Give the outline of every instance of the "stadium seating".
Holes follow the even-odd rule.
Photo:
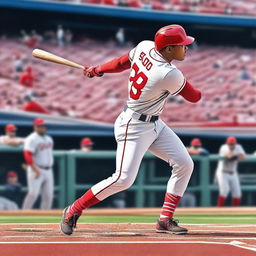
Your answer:
[[[124,106],[127,95],[127,83],[128,71],[118,74],[107,74],[102,78],[89,79],[83,76],[81,70],[77,70],[64,66],[45,62],[31,57],[31,49],[15,40],[0,39],[0,62],[6,64],[0,66],[0,109],[21,109],[23,104],[23,95],[31,90],[20,85],[15,78],[15,72],[13,71],[14,55],[18,53],[23,54],[33,68],[36,78],[33,92],[40,96],[38,100],[42,106],[49,110],[54,115],[66,115],[78,118],[113,123]],[[199,49],[190,49],[185,61],[175,63],[183,72],[191,83],[202,91],[203,97],[198,104],[187,103],[179,96],[169,98],[162,116],[165,121],[170,124],[174,122],[199,122],[214,121],[227,123],[238,122],[249,123],[253,122],[256,111],[256,103],[255,96],[256,90],[255,79],[256,65],[255,61],[256,51],[252,49],[243,49],[227,47],[215,47],[199,46]],[[108,43],[104,45],[88,39],[68,46],[59,47],[55,45],[46,43],[40,47],[44,49],[82,64],[97,65],[129,51],[130,47],[119,48],[114,44]],[[246,66],[250,75],[249,79],[241,79],[242,66]]]
[[[96,4],[118,6],[136,8],[148,9],[152,9],[166,11],[190,12],[208,14],[215,14],[238,15],[256,15],[256,5],[255,0],[204,0],[200,1],[196,0],[138,0],[80,0],[81,3],[92,4]],[[77,0],[73,0],[73,2],[77,2]],[[72,3],[72,0],[68,1]],[[57,1],[63,1],[59,0]]]

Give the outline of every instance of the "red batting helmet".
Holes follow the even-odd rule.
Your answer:
[[[13,124],[9,124],[5,126],[5,131],[7,132],[12,131],[16,131],[17,129],[17,127]]]
[[[229,137],[226,139],[226,143],[229,144],[233,144],[237,143],[237,141],[235,137]]]
[[[199,138],[195,138],[191,141],[191,145],[194,146],[201,146],[202,144],[200,139]]]
[[[179,25],[168,25],[159,29],[155,35],[155,48],[158,52],[167,46],[172,45],[188,45],[193,43],[194,42],[194,38],[186,35],[186,33],[183,27]]]
[[[45,124],[45,120],[41,118],[36,118],[33,123],[35,127],[36,126],[44,126]]]

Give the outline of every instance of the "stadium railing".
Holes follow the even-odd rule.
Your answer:
[[[72,203],[76,198],[76,193],[79,191],[85,191],[91,187],[94,183],[77,184],[76,179],[78,172],[77,162],[79,159],[92,161],[92,163],[100,163],[104,166],[104,160],[110,160],[115,163],[116,151],[93,151],[85,153],[78,151],[54,151],[55,164],[54,169],[56,179],[55,184],[55,199],[57,199],[57,206],[61,208],[68,204]],[[150,153],[146,153],[142,161],[135,183],[128,191],[133,191],[135,195],[134,200],[134,207],[153,207],[157,205],[157,192],[166,192],[166,186],[169,176],[161,176],[157,175],[157,158]],[[218,155],[212,155],[208,156],[194,156],[192,157],[196,165],[196,170],[193,172],[198,172],[199,182],[196,184],[190,184],[188,187],[187,192],[196,193],[199,195],[199,206],[210,206],[212,203],[212,192],[217,192],[218,188],[216,184],[213,183],[213,173],[216,168],[212,168],[211,164],[221,159]],[[6,153],[13,154],[13,164],[19,160],[14,157],[18,154],[22,154],[22,148],[0,147],[0,160]],[[255,191],[255,184],[251,183],[248,183],[241,186],[243,192],[250,192]],[[247,155],[247,158],[240,162],[253,164],[256,163],[256,155]],[[0,194],[4,187],[2,184],[0,187]],[[22,189],[25,193],[28,189],[24,187]],[[3,170],[3,161],[0,166]]]
[[[164,192],[166,189],[166,181],[168,181],[169,177],[160,177],[156,175],[156,169],[157,169],[155,161],[157,158],[150,153],[146,153],[143,159],[134,185],[128,191],[135,191],[135,207],[144,207],[146,206],[145,202],[146,194],[148,194],[149,198],[147,206],[156,206],[156,192]],[[211,162],[216,162],[222,158],[217,155],[211,155],[209,156],[192,156],[193,160],[199,164],[198,173],[199,171],[199,185],[189,185],[187,191],[200,194],[199,199],[200,197],[199,206],[211,206],[212,192],[218,190],[217,184],[214,184],[211,179],[211,172],[216,170],[210,167]],[[67,156],[67,166],[69,171],[67,173],[67,204],[72,203],[75,199],[77,190],[85,190],[90,188],[93,184],[76,184],[76,160],[81,158],[86,159],[93,159],[97,160],[111,159],[115,160],[116,155],[116,151],[93,151],[88,153],[78,152],[69,152]],[[249,184],[242,185],[242,191],[255,191],[255,185]],[[256,163],[256,156],[251,155],[247,155],[247,159],[240,162]],[[149,182],[149,184],[146,182],[146,177]],[[157,184],[162,181],[164,184]]]

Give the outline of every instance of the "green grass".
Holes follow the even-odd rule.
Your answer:
[[[182,223],[191,224],[256,224],[256,214],[221,214],[217,215],[209,214],[204,214],[178,215],[178,214],[174,216]],[[158,215],[145,215],[125,216],[82,216],[79,220],[80,223],[154,223],[158,217]],[[0,223],[59,223],[60,219],[60,216],[10,216],[0,216]]]

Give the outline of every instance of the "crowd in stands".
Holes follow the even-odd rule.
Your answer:
[[[116,118],[123,108],[127,97],[127,87],[129,71],[117,74],[105,74],[103,78],[87,79],[80,70],[35,59],[31,57],[32,48],[22,39],[9,39],[2,37],[0,41],[0,61],[6,65],[0,65],[0,110],[21,110],[33,112],[67,116],[104,122],[113,123]],[[255,123],[256,105],[255,94],[256,90],[255,63],[256,51],[252,49],[243,49],[232,47],[212,47],[198,45],[200,46],[190,48],[185,61],[173,63],[183,71],[188,81],[201,90],[203,95],[201,101],[196,104],[188,103],[178,96],[169,98],[162,116],[165,121],[171,125],[176,122],[202,122],[243,123]],[[101,64],[116,57],[124,55],[134,46],[130,44],[117,41],[99,42],[87,38],[80,41],[71,43],[66,41],[62,35],[61,44],[56,30],[55,37],[53,32],[49,32],[40,37],[45,39],[39,43],[40,47],[65,58],[65,57],[83,65],[94,65]],[[58,30],[64,28],[58,27]]]
[[[201,13],[207,14],[234,15],[256,15],[256,2],[253,0],[68,0],[64,2],[70,2],[92,4],[98,4],[110,6],[114,6],[136,8],[141,8],[147,10],[153,10],[182,12]],[[58,1],[64,1],[60,0]]]

